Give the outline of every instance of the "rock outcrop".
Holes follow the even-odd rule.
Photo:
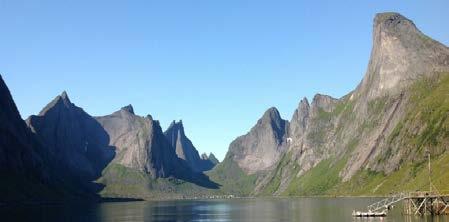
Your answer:
[[[151,115],[144,117],[138,116],[134,114],[132,106],[128,105],[110,115],[100,117],[96,117],[97,120],[106,131],[110,138],[110,145],[116,147],[117,151],[117,155],[113,162],[120,164],[124,166],[151,174],[153,178],[173,176],[175,172],[180,166],[180,162],[171,146],[164,136],[162,130],[158,121],[154,120]]]
[[[45,164],[47,161],[42,154],[42,148],[33,137],[32,133],[30,132],[25,123],[21,118],[16,106],[8,89],[1,76],[0,77],[0,154],[0,176],[3,180],[0,184],[0,202],[18,201],[32,199],[40,195],[27,193],[27,191],[34,183],[38,188],[40,184],[44,184],[51,176],[46,170]],[[43,189],[50,189],[49,186],[43,185]],[[40,198],[46,198],[43,194]]]
[[[424,107],[424,111],[414,110],[419,102],[416,95],[424,90],[430,91],[440,83],[442,73],[449,73],[449,48],[426,36],[418,30],[412,21],[397,13],[382,13],[375,16],[373,32],[373,47],[367,71],[364,78],[354,91],[339,99],[317,93],[310,105],[306,98],[301,100],[291,120],[281,137],[271,136],[269,124],[260,124],[271,118],[263,118],[247,135],[237,138],[230,146],[228,154],[248,176],[257,171],[266,169],[267,173],[259,176],[254,185],[253,195],[270,193],[277,195],[315,195],[337,190],[339,185],[349,181],[357,174],[371,172],[386,175],[393,173],[406,163],[420,162],[423,158],[423,150],[441,143],[445,145],[444,131],[441,127],[445,119],[435,114],[430,117],[426,114],[438,108],[440,113],[445,112],[440,104],[430,103]],[[443,153],[444,149],[435,147],[433,153],[437,155]],[[417,84],[425,82],[424,89],[412,88]],[[423,138],[419,144],[414,138]],[[277,115],[264,114],[265,117]],[[426,108],[429,104],[435,108]],[[323,176],[330,178],[323,181]]]
[[[164,134],[169,142],[170,142],[171,146],[175,148],[176,153],[178,157],[186,161],[192,169],[198,172],[206,171],[211,169],[217,164],[209,160],[209,157],[204,158],[200,157],[199,153],[192,143],[189,138],[185,135],[184,128],[182,121],[177,122],[173,121]]]
[[[211,153],[208,155],[205,153],[204,152],[201,156],[201,159],[206,160],[207,160],[213,164],[214,165],[218,164],[219,162],[219,161],[215,156],[213,153]]]
[[[89,181],[85,181],[79,178],[78,175],[68,171],[61,163],[55,153],[51,152],[27,126],[24,120],[22,120],[15,104],[6,85],[0,75],[0,173],[2,180],[0,184],[0,203],[5,202],[40,201],[40,202],[51,201],[60,201],[64,199],[96,199],[96,186]]]
[[[255,126],[245,135],[239,137],[230,144],[227,156],[231,156],[233,161],[237,163],[239,167],[243,169],[246,173],[250,174],[271,169],[275,165],[286,148],[287,141],[288,121],[282,119],[277,109],[272,107],[263,114],[262,118],[258,120]]]
[[[134,114],[132,106],[129,105],[109,115],[100,117],[95,117],[110,137],[110,145],[116,148],[116,156],[112,161],[112,163],[118,164],[127,168],[148,174],[154,179],[161,178],[173,178],[180,179],[208,188],[217,188],[218,186],[202,173],[192,169],[189,164],[185,160],[178,157],[175,150],[171,145],[162,131],[159,121],[153,119],[151,115],[143,117]],[[119,181],[119,183],[126,184],[126,181]]]
[[[423,159],[418,153],[419,147],[409,148],[405,151],[406,144],[402,144],[402,148],[395,148],[391,152],[392,147],[398,147],[390,138],[394,131],[404,119],[412,105],[412,96],[415,92],[410,87],[417,82],[428,79],[437,79],[440,73],[449,71],[449,52],[447,47],[433,40],[421,33],[411,21],[398,13],[380,13],[374,18],[373,47],[366,75],[354,91],[339,99],[334,99],[328,96],[316,95],[310,105],[305,97],[299,104],[298,109],[294,112],[289,129],[290,142],[283,162],[278,164],[276,171],[272,172],[257,186],[256,193],[261,192],[269,188],[276,194],[288,194],[303,195],[320,194],[315,192],[325,192],[336,187],[338,183],[348,181],[357,173],[365,170],[388,174],[399,168],[404,161],[412,161],[417,158]],[[313,186],[313,180],[319,181],[319,175],[314,175],[313,169],[319,165],[320,169],[327,168],[329,172],[333,172],[338,180],[328,181],[319,188],[306,186]],[[274,183],[274,178],[280,178],[278,182]]]
[[[381,96],[387,95],[392,96],[399,93],[405,88],[423,76],[427,76],[432,75],[436,72],[441,72],[448,71],[449,61],[449,51],[447,47],[422,33],[413,22],[400,14],[396,13],[381,13],[376,15],[374,20],[373,35],[373,46],[367,72],[361,83],[357,88],[356,95],[361,95],[366,96],[364,100],[369,100]]]
[[[178,185],[179,179],[209,188],[220,187],[202,173],[217,164],[208,174],[224,185],[222,193],[245,195],[253,194],[298,195],[335,194],[341,187],[362,190],[363,186],[370,187],[370,194],[383,194],[379,191],[384,186],[398,187],[391,182],[389,176],[399,172],[402,181],[413,185],[417,172],[421,172],[425,151],[437,157],[444,156],[448,159],[449,122],[447,118],[449,111],[449,48],[421,33],[412,21],[397,13],[382,13],[375,16],[373,31],[373,46],[366,74],[355,90],[338,99],[319,94],[315,95],[311,103],[305,98],[301,100],[290,121],[283,120],[276,108],[268,109],[249,132],[233,141],[223,162],[219,163],[213,154],[200,154],[186,136],[181,122],[175,122],[163,133],[159,123],[150,116],[144,117],[135,115],[133,107],[129,105],[110,115],[93,118],[71,102],[65,92],[58,96],[36,116],[31,116],[27,121],[30,131],[21,118],[6,86],[0,77],[0,176],[12,179],[0,184],[1,197],[9,196],[4,190],[15,190],[9,197],[25,191],[25,196],[34,195],[26,192],[26,186],[38,184],[39,189],[48,192],[54,190],[80,191],[79,186],[86,192],[91,191],[87,183],[101,176],[101,172],[109,164],[118,164],[103,181],[114,181],[111,192],[120,195],[131,186],[141,186],[135,192],[140,192],[142,187],[160,187],[160,192],[171,192]],[[438,172],[438,183],[444,184],[441,179],[445,173]],[[169,178],[170,186],[157,178]],[[191,187],[194,192],[210,192]],[[15,184],[26,184],[15,188]]]
[[[3,171],[9,171],[17,172],[32,169],[40,169],[42,166],[42,160],[37,149],[35,142],[31,133],[24,122],[21,118],[16,106],[8,89],[0,75],[0,123],[0,168]]]
[[[115,155],[115,148],[109,146],[109,136],[99,123],[82,109],[73,104],[70,100],[66,92],[64,92],[52,101],[37,115],[30,116],[26,121],[30,129],[34,132],[50,154],[55,156],[60,166],[66,166],[69,171],[81,178],[85,178],[85,180],[90,181],[94,180],[100,176],[102,171]]]

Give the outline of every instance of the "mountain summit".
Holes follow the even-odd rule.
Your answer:
[[[87,180],[92,180],[98,178],[106,165],[111,161],[115,154],[114,148],[108,146],[109,141],[106,132],[97,121],[88,114],[82,109],[73,104],[70,100],[65,90],[63,93],[55,98],[46,106],[42,110],[37,116],[33,115],[28,118],[26,122],[31,129],[43,143],[50,153],[56,156],[58,160],[70,171],[78,176]]]
[[[239,137],[230,144],[227,156],[229,156],[246,172],[250,174],[270,169],[279,159],[286,146],[286,140],[288,125],[289,125],[287,121],[282,119],[278,111],[274,106],[265,111],[261,118],[257,122],[255,126],[251,128],[250,132],[245,135]]]
[[[412,21],[398,13],[387,12],[377,14],[374,19],[372,52],[367,72],[361,84],[358,88],[359,95],[365,95],[369,99],[374,98],[388,94],[396,94],[402,91],[406,87],[422,76],[429,76],[436,72],[442,72],[449,71],[449,49],[442,44],[430,38],[421,32]]]
[[[182,121],[177,122],[173,121],[168,128],[164,133],[165,136],[175,150],[178,157],[186,161],[190,165],[193,170],[200,172],[209,170],[213,168],[217,164],[209,160],[209,158],[204,159],[200,157],[199,153],[192,143],[189,138],[185,135],[184,128]]]

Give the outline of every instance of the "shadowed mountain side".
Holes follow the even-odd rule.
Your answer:
[[[64,172],[70,175],[83,186],[95,193],[99,192],[104,186],[92,182],[100,177],[103,170],[111,161],[115,155],[115,148],[109,145],[109,136],[98,122],[80,108],[71,103],[66,93],[65,91],[50,103],[36,116],[30,116],[26,121],[31,130],[35,133],[49,154],[55,157],[59,169],[64,169]]]
[[[81,182],[77,175],[72,173],[54,154],[49,152],[47,147],[42,144],[22,120],[6,85],[0,77],[0,168],[0,176],[3,180],[0,184],[0,202],[59,202],[67,200],[98,200],[99,196],[95,193],[101,188],[101,185],[91,183]]]
[[[205,155],[200,156],[199,153],[189,138],[185,135],[184,128],[182,121],[177,122],[173,121],[168,128],[164,133],[171,146],[174,148],[176,153],[178,157],[186,161],[189,166],[195,171],[200,172],[207,171],[213,168],[216,164],[213,159],[209,160],[209,156]],[[213,158],[215,157],[212,155]]]
[[[184,160],[180,159],[179,160],[181,161],[181,165],[186,165],[183,167],[176,173],[175,177],[202,187],[210,189],[218,189],[222,186],[221,185],[211,180],[208,176],[201,172],[196,172],[191,170],[191,169]]]

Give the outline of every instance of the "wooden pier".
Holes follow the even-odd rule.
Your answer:
[[[406,215],[449,215],[449,195],[439,194],[438,192],[422,191],[421,192],[417,191],[418,192],[400,193],[392,196],[381,200],[372,204],[367,207],[367,211],[353,211],[352,215],[355,217],[382,217],[387,216],[388,211],[394,208],[395,204],[402,201],[403,203],[403,214]]]
[[[408,197],[404,198],[403,203],[403,213],[407,215],[449,215],[449,195],[442,195],[435,192],[411,192]]]
[[[353,211],[352,215],[355,217],[363,217],[386,216],[388,211],[393,208],[395,204],[401,201],[403,202],[403,214],[408,215],[449,215],[449,194],[444,194],[438,191],[438,190],[433,184],[431,178],[431,159],[429,150],[427,150],[426,155],[428,159],[428,165],[429,191],[418,191],[405,193],[401,193],[394,195],[372,204],[367,207],[368,211],[364,212],[360,211]]]

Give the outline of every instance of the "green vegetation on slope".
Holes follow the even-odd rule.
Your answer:
[[[388,175],[381,173],[365,170],[360,171],[349,181],[342,184],[330,192],[339,195],[386,195],[390,193],[395,193],[405,191],[429,190],[427,161],[403,165],[400,169]],[[432,180],[433,184],[440,192],[449,193],[449,154],[445,154],[437,158],[436,158],[431,161],[432,171]]]
[[[207,173],[211,180],[219,184],[220,184],[221,188],[218,192],[222,194],[232,194],[240,196],[247,196],[253,191],[258,175],[254,174],[252,175],[248,175],[233,161],[231,156],[227,156],[224,161],[220,163]]]
[[[276,168],[273,172],[273,175],[270,180],[264,188],[261,193],[261,195],[270,195],[274,193],[280,188],[281,182],[282,177],[286,175],[295,175],[298,173],[299,167],[295,161],[292,161],[291,154],[291,152],[288,152],[283,155]]]
[[[361,170],[349,181],[340,185],[331,192],[335,194],[348,195],[383,195],[392,192],[423,190],[428,190],[428,173],[426,165],[425,151],[428,149],[432,154],[432,178],[436,187],[440,190],[449,190],[449,154],[446,153],[449,142],[449,119],[447,118],[449,114],[449,74],[442,74],[437,78],[429,79],[427,78],[417,82],[411,88],[412,95],[410,99],[408,112],[402,121],[400,121],[387,139],[389,145],[387,150],[378,160],[380,164],[400,152],[403,154],[402,164],[399,169],[387,175],[383,173],[366,170]]]
[[[131,169],[119,164],[111,164],[103,171],[103,175],[97,182],[105,185],[105,188],[101,191],[100,195],[104,197],[123,197],[132,198],[155,199],[168,199],[200,196],[204,194],[207,189],[185,181],[173,178],[163,178],[153,179],[146,173]]]
[[[294,175],[282,195],[300,196],[315,195],[384,195],[393,192],[420,190],[428,189],[428,178],[424,153],[427,148],[432,152],[432,178],[435,186],[441,191],[449,190],[449,154],[445,152],[449,141],[449,75],[446,74],[437,79],[423,79],[410,88],[411,95],[409,101],[406,115],[396,126],[392,133],[386,139],[388,144],[387,148],[378,161],[382,163],[400,152],[403,157],[400,167],[395,171],[387,175],[381,172],[366,170],[361,170],[357,173],[347,182],[342,182],[339,174],[347,162],[349,155],[359,143],[358,137],[364,132],[373,129],[381,117],[384,109],[391,101],[385,97],[368,102],[369,117],[360,126],[360,135],[355,135],[344,146],[345,152],[339,157],[335,157],[323,160],[300,177],[295,177],[300,168],[289,153],[284,154],[276,168],[272,173],[272,177],[260,194],[269,195],[279,191],[282,179],[287,175]],[[220,190],[208,190],[183,181],[169,178],[153,180],[147,175],[116,164],[109,166],[104,176],[98,181],[107,185],[101,194],[105,196],[119,196],[153,198],[170,198],[196,195],[231,194],[242,196],[250,195],[254,189],[260,174],[247,175],[233,160],[231,156],[227,156],[225,160],[207,173],[211,180],[221,185]],[[320,109],[317,117],[321,126],[328,126],[336,116],[339,120],[334,133],[339,139],[345,122],[352,120],[353,101],[346,99],[337,104],[333,112],[326,112]],[[317,145],[328,132],[316,131]]]
[[[337,161],[336,162],[334,158],[324,160],[319,163],[313,168],[301,176],[292,180],[288,187],[284,192],[283,195],[298,196],[323,195],[327,193],[328,191],[341,182],[341,180],[338,173],[342,170],[346,163],[347,159],[343,158]]]
[[[357,135],[354,138],[348,141],[343,146],[345,151],[340,157],[324,160],[319,163],[313,168],[300,177],[296,177],[300,169],[298,163],[292,156],[291,152],[286,153],[281,159],[275,170],[273,172],[270,180],[265,186],[261,193],[263,195],[268,195],[283,191],[280,195],[295,196],[326,195],[334,187],[338,185],[341,181],[339,177],[340,170],[345,166],[349,153],[353,151],[359,142]],[[320,152],[319,148],[329,133],[334,133],[340,138],[345,123],[353,118],[353,111],[354,103],[346,98],[337,103],[335,107],[331,112],[327,112],[322,109],[318,109],[317,115],[313,120],[318,123],[316,131],[310,132],[308,136],[309,141],[315,145],[315,152]],[[290,176],[289,181],[283,181],[283,183],[287,183],[287,187],[281,187],[281,181]],[[333,125],[337,117],[340,119],[335,127]],[[334,132],[328,130],[336,127]]]

